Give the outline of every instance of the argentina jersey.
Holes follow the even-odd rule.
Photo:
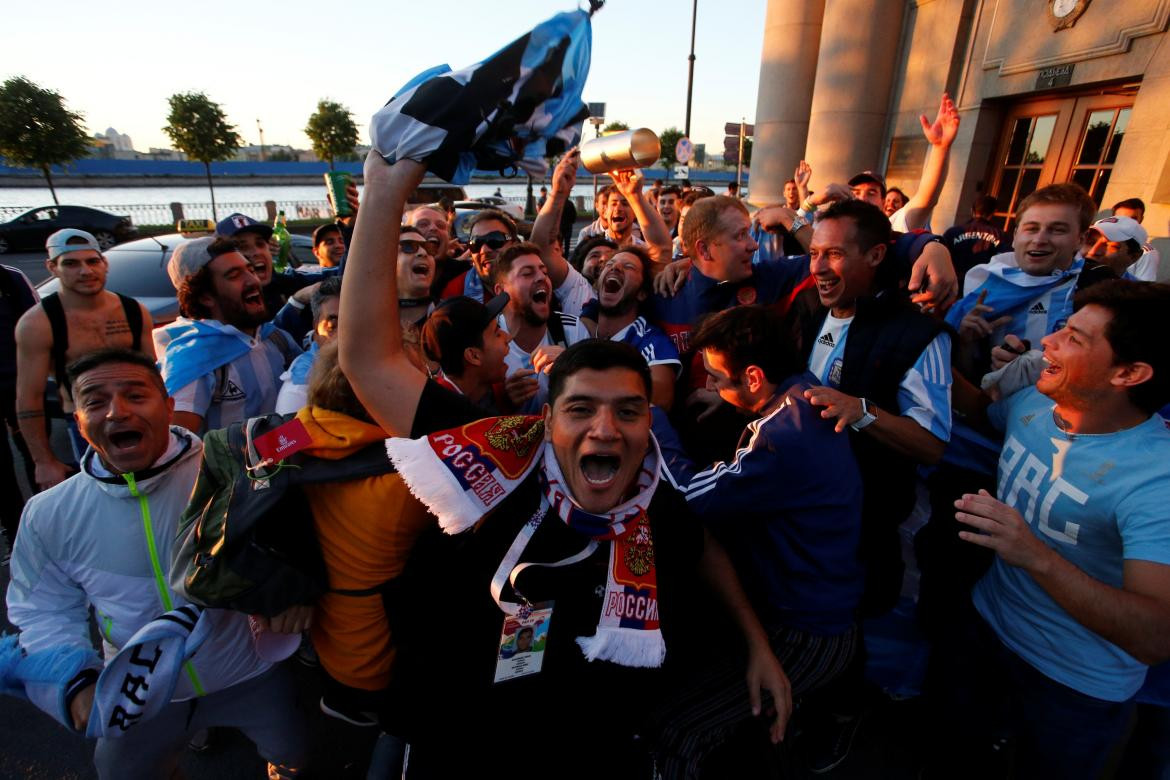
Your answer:
[[[238,337],[250,343],[250,349],[238,358],[200,377],[174,393],[175,411],[191,412],[204,418],[203,430],[207,431],[223,428],[233,423],[274,411],[280,384],[279,378],[284,370],[284,354],[272,339],[255,340],[236,330]],[[215,323],[222,328],[233,328]]]
[[[808,368],[824,386],[839,388],[842,373],[844,354],[844,346],[849,327],[853,320],[852,316],[845,318],[836,318],[829,312],[815,342],[809,360]]]
[[[1038,346],[1042,338],[1062,328],[1071,314],[1077,278],[1084,265],[1083,259],[1077,257],[1066,271],[1057,269],[1046,275],[1033,276],[1014,266],[1014,253],[1002,253],[989,263],[973,267],[967,274],[963,288],[969,293],[948,312],[946,320],[953,327],[957,328],[965,315],[980,302],[993,310],[983,316],[990,321],[1003,317],[1010,318],[1008,322],[995,328],[990,337],[991,344],[1002,343],[1006,335],[1011,334]]]
[[[930,342],[901,380],[897,395],[899,414],[910,418],[942,441],[948,441],[951,433],[951,393],[952,379],[950,363],[951,341],[949,334],[943,331]],[[853,317],[836,318],[829,313],[810,353],[808,368],[824,386],[839,388],[844,365],[845,345]]]

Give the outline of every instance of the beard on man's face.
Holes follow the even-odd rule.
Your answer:
[[[636,308],[638,304],[636,297],[631,295],[624,297],[616,303],[609,306],[603,305],[599,305],[599,312],[608,317],[617,317],[625,315]]]
[[[521,316],[527,324],[534,327],[538,327],[547,324],[548,317],[537,313],[531,305],[526,305],[521,310]]]

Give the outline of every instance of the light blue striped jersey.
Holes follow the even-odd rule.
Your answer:
[[[292,350],[291,338],[282,332],[268,339],[261,340],[248,336],[234,327],[214,320],[202,320],[203,323],[240,339],[249,345],[249,351],[221,368],[203,375],[174,393],[175,411],[192,412],[204,419],[203,432],[219,429],[239,421],[273,412],[281,383],[279,379],[285,368],[285,355],[273,338],[286,338]]]
[[[909,417],[944,442],[949,441],[951,429],[951,391],[952,379],[950,363],[951,341],[949,333],[942,332],[930,342],[901,380],[897,396],[900,415]],[[810,355],[808,367],[823,385],[836,388],[840,385],[848,330],[853,318],[835,318],[830,313],[826,317]]]

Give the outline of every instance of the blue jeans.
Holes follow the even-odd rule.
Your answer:
[[[994,754],[994,744],[1005,737],[1015,743],[1015,777],[1097,778],[1115,745],[1120,741],[1133,711],[1134,701],[1112,702],[1088,696],[1048,678],[1003,645],[985,621],[968,605],[969,615],[935,648],[928,677],[934,752],[932,776],[988,776],[996,773],[981,762]]]

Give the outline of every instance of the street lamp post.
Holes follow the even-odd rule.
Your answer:
[[[266,160],[265,148],[263,132],[260,119],[257,117],[256,122],[259,131],[260,147],[260,159],[262,162]]]
[[[692,27],[691,41],[689,57],[686,113],[684,135],[689,138],[691,133],[692,96],[695,55],[694,51],[695,45],[697,13],[697,4],[698,0],[693,0]]]

